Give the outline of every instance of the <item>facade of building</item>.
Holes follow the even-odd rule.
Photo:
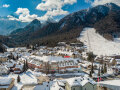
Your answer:
[[[39,60],[41,59],[40,57],[38,61],[38,59],[32,59],[28,60],[28,66],[30,69],[34,69],[37,68],[37,70],[38,70],[45,73],[47,72],[48,73],[53,73],[57,72],[58,73],[71,72],[78,71],[78,70],[80,67],[76,60],[72,58],[67,58],[67,59],[63,57],[59,57],[59,61],[58,58],[56,58],[52,57],[52,60],[44,61],[46,60]],[[49,59],[49,58],[50,57],[46,58]]]

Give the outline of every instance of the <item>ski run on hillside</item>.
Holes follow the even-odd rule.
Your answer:
[[[79,40],[83,42],[85,44],[87,51],[90,51],[97,55],[105,55],[103,56],[108,55],[108,56],[115,55],[120,55],[120,42],[115,40],[116,41],[111,41],[107,40],[102,36],[99,34],[95,32],[97,31],[93,28],[84,28],[84,29],[80,35]]]

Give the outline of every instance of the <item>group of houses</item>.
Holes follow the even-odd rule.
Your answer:
[[[34,90],[43,90],[41,89],[46,90],[97,90],[97,84],[94,80],[87,76],[79,76],[81,77],[76,77],[65,79],[59,79],[61,80],[57,79],[53,80],[54,81],[49,81],[41,82],[43,83],[34,87]]]
[[[7,51],[8,52],[0,53],[0,72],[1,70],[0,75],[6,75],[10,73],[11,72],[18,74],[19,73],[23,72],[23,63],[21,63],[18,59],[23,56],[26,55],[30,55],[30,54],[26,48],[24,47],[21,47],[17,48],[8,48]]]
[[[38,82],[38,84],[34,85],[33,90],[97,90],[97,84],[94,80],[87,76],[80,76],[82,77],[77,77],[65,79],[58,79],[50,80],[49,78],[43,77],[45,78],[41,77],[40,76],[41,80],[40,78],[41,82],[40,80],[41,83]],[[15,84],[15,79],[11,78],[0,78],[0,90],[11,90]],[[21,88],[21,89],[25,87],[24,84]],[[42,80],[44,79],[46,78],[46,80]]]
[[[14,74],[19,74],[23,72],[26,67],[30,69],[31,71],[35,72],[39,72],[43,74],[50,75],[56,74],[56,73],[61,75],[67,73],[67,74],[74,73],[84,73],[82,72],[89,74],[92,67],[94,70],[93,77],[98,77],[98,73],[101,68],[103,68],[104,65],[106,65],[107,69],[105,74],[109,74],[107,73],[110,72],[110,74],[119,73],[120,73],[120,60],[118,57],[106,56],[95,56],[94,60],[93,61],[95,62],[88,61],[88,52],[85,51],[85,47],[83,47],[82,43],[73,43],[69,44],[69,45],[64,42],[60,42],[59,41],[58,46],[52,48],[52,47],[41,46],[36,49],[32,50],[33,49],[28,49],[24,47],[18,48],[9,48],[6,53],[0,54],[0,76],[3,76],[8,74],[11,72]],[[100,84],[100,86],[98,87],[96,82],[88,76],[77,76],[79,77],[75,77],[59,80],[52,80],[47,78],[44,82],[44,79],[41,83],[41,79],[39,80],[38,85],[35,85],[34,90],[97,90],[97,88],[100,88],[98,89],[102,90],[101,86],[104,84]],[[12,78],[0,78],[0,83],[0,90],[10,90],[14,85],[15,80]],[[42,77],[41,77],[42,79],[44,78]],[[3,81],[1,81],[1,80],[5,80]]]
[[[9,60],[9,61],[1,64],[0,67],[0,75],[6,75],[10,73],[11,72],[17,74],[21,73],[22,71],[23,73],[23,64],[22,63],[13,61],[14,60]]]
[[[68,57],[56,56],[35,56],[33,55],[28,58],[27,59],[28,63],[28,67],[31,69],[35,70],[35,69],[41,72],[55,73],[55,72],[59,73],[72,72],[76,72],[80,71],[80,67],[78,63],[80,60],[79,58],[72,58]]]

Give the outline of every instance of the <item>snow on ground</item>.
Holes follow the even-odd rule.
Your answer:
[[[14,90],[20,90],[22,87],[24,85],[37,84],[37,80],[35,76],[34,77],[34,72],[33,72],[30,70],[29,70],[25,73],[19,74],[21,81],[20,83],[17,83],[17,80],[18,74],[11,74],[4,76],[3,77],[10,78],[14,78],[15,80],[15,84],[13,88],[11,89]],[[2,77],[1,77],[1,78],[2,78]]]
[[[103,86],[108,88],[112,90],[120,90],[120,80],[107,80],[109,81],[104,81],[98,82],[99,87],[100,86]]]
[[[120,38],[114,38],[114,41],[120,43]]]
[[[81,33],[79,38],[78,39],[84,43],[87,47],[87,51],[92,51],[94,54],[99,55],[104,55],[105,57],[105,55],[109,56],[114,55],[120,55],[120,42],[113,41],[109,41],[104,38],[104,37],[97,33],[96,34],[96,30],[93,28],[84,28],[84,29]]]

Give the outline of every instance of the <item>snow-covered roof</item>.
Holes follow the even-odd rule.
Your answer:
[[[65,90],[57,84],[59,83],[54,81],[53,81],[51,86],[50,89],[51,90]]]
[[[0,73],[5,72],[7,72],[9,70],[6,65],[0,65]]]
[[[8,78],[14,78],[15,79],[14,86],[12,90],[21,90],[22,86],[25,85],[33,85],[34,83],[34,85],[38,83],[37,80],[36,75],[35,77],[34,71],[29,70],[21,74],[19,74],[21,80],[21,83],[17,83],[17,80],[16,82],[18,75],[18,74],[11,74],[3,76],[0,77],[0,82],[1,84],[1,79]],[[37,73],[37,74],[41,75],[41,73]],[[2,79],[2,81],[3,81],[3,80]],[[1,88],[1,87],[0,86],[0,88]]]
[[[8,85],[12,82],[12,78],[0,78],[0,86],[4,85]]]
[[[18,63],[15,67],[15,68],[19,68],[21,71],[23,68],[23,64],[18,65]]]
[[[69,56],[73,55],[73,52],[69,51],[62,51],[60,50],[56,53],[61,54],[62,54],[71,55]]]
[[[73,60],[77,60],[73,58],[65,58],[61,56],[36,56],[32,55],[31,58],[38,59],[38,60],[46,62],[51,61],[64,61]]]
[[[52,81],[48,82],[44,82],[42,85],[38,85],[33,89],[36,90],[65,90],[63,88],[59,86],[57,81]]]
[[[5,65],[7,65],[7,67],[13,67],[15,63],[16,62],[11,62],[13,61],[9,62],[5,62]]]
[[[5,54],[1,53],[0,56],[2,58],[6,58],[8,56]]]
[[[10,52],[14,51],[14,48],[7,48],[7,51]]]
[[[37,66],[39,66],[43,63],[41,61],[35,60],[31,60],[28,62],[36,65]]]
[[[90,83],[94,85],[97,83],[95,81],[88,77],[75,77],[73,78],[66,79],[66,80],[70,86],[83,86],[88,83]]]

